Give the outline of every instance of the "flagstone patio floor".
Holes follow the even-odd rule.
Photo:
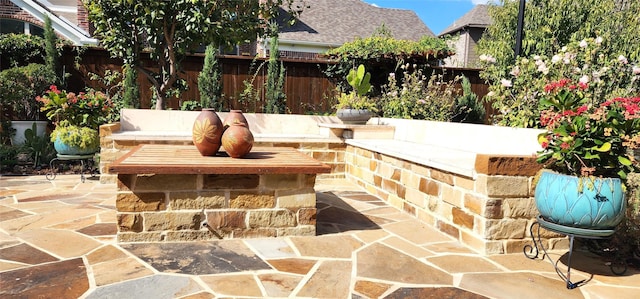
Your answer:
[[[475,253],[450,237],[396,209],[345,180],[319,179],[316,184],[318,213],[317,218],[317,236],[172,243],[138,243],[120,244],[116,242],[115,184],[101,184],[94,178],[81,183],[78,175],[61,175],[51,182],[43,176],[0,176],[0,298],[296,298],[637,298],[640,293],[640,272],[632,268],[623,276],[614,276],[602,259],[585,251],[576,251],[573,256],[572,280],[576,281],[594,275],[592,280],[577,289],[568,290],[548,260],[530,260],[522,254],[512,254],[485,256]],[[552,258],[566,260],[567,252],[553,252]]]

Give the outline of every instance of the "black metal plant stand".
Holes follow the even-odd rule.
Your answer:
[[[55,179],[56,173],[53,166],[56,161],[68,162],[69,161],[80,161],[81,165],[81,182],[85,183],[85,174],[84,176],[85,169],[90,173],[93,178],[94,172],[92,171],[93,167],[94,158],[94,154],[84,155],[64,155],[58,154],[56,158],[52,159],[50,162],[50,171],[46,175],[47,180],[51,181]]]
[[[566,283],[567,289],[573,289],[588,283],[593,277],[593,273],[589,278],[575,282],[571,282],[571,262],[575,238],[596,239],[604,239],[610,237],[614,232],[614,230],[595,230],[570,227],[561,225],[544,220],[541,216],[537,216],[537,221],[532,224],[530,228],[530,233],[533,240],[533,246],[528,244],[524,246],[523,250],[526,257],[531,259],[535,259],[539,257],[540,249],[544,252],[542,259],[547,258],[554,267],[557,273]],[[541,228],[568,236],[570,242],[566,275],[558,266],[559,259],[554,262],[543,245],[540,232]],[[626,264],[622,265],[623,269],[618,269],[619,265],[613,262],[610,267],[614,274],[620,275],[626,272]],[[536,234],[534,234],[534,227],[537,226]]]

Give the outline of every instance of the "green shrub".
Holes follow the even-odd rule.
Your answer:
[[[193,100],[190,100],[186,101],[182,101],[180,108],[181,111],[195,111],[200,110],[204,107],[201,106],[201,102]]]
[[[462,79],[462,90],[463,94],[456,99],[455,114],[452,121],[456,122],[471,123],[475,123],[480,124],[484,123],[485,114],[486,112],[484,107],[478,99],[477,95],[471,91],[471,84],[468,78],[463,76]]]
[[[0,56],[3,61],[7,61],[11,67],[25,66],[30,63],[39,63],[43,62],[44,44],[44,39],[38,36],[22,34],[0,34]]]
[[[15,166],[18,163],[17,158],[18,154],[24,150],[23,147],[10,145],[0,144],[0,172],[4,172],[9,170]]]
[[[389,74],[389,83],[382,87],[383,92],[381,101],[383,116],[391,118],[418,119],[440,121],[450,121],[453,117],[455,101],[456,96],[453,82],[444,82],[441,75],[433,75],[428,80],[421,69],[416,69],[417,65],[411,66],[407,64],[400,68],[404,71],[397,78],[396,73]]]
[[[222,92],[222,72],[217,58],[218,50],[214,44],[209,44],[206,48],[203,68],[198,77],[198,88],[200,95],[200,107],[209,108],[213,108],[217,111],[223,111]]]
[[[45,92],[50,85],[54,82],[55,76],[49,68],[41,64],[31,64],[21,67],[16,67],[0,72],[0,103],[7,109],[12,109],[13,120],[33,120],[38,118],[39,114],[40,104],[36,101],[36,97]]]

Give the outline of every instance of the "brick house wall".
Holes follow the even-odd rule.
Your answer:
[[[0,0],[0,18],[9,19],[13,19],[31,23],[39,26],[44,28],[44,23],[35,18],[30,14],[14,4],[14,3],[8,0]]]

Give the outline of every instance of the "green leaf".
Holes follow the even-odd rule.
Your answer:
[[[627,166],[631,166],[632,164],[632,162],[627,158],[622,156],[618,156],[618,160],[620,163],[621,164]]]
[[[600,159],[600,158],[599,154],[593,154],[589,152],[588,152],[584,155],[584,159],[592,160],[593,159]]]
[[[611,150],[611,143],[607,142],[606,142],[601,145],[603,146],[598,147],[595,146],[591,149],[601,152],[609,152],[607,151]]]
[[[362,64],[358,66],[357,71],[357,77],[360,78],[364,78],[365,73],[365,69],[364,64],[363,66]]]

